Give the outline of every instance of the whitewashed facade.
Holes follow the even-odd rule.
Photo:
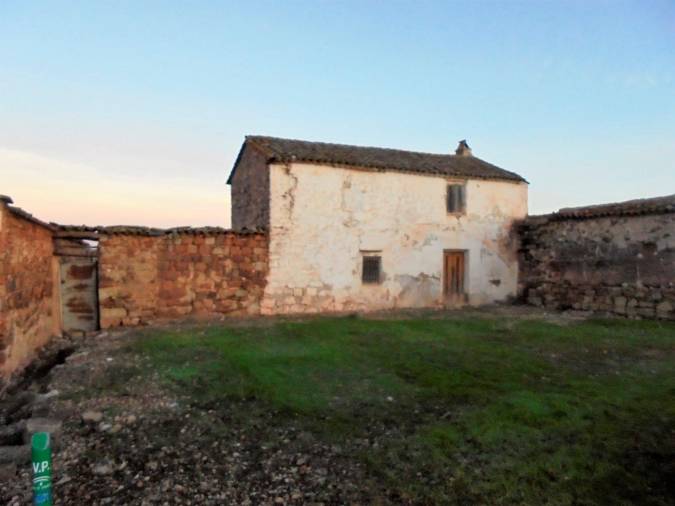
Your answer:
[[[447,304],[479,305],[508,299],[516,294],[518,273],[516,234],[512,230],[513,222],[527,215],[527,183],[523,180],[506,180],[426,174],[334,164],[272,161],[266,166],[269,189],[269,273],[261,309],[264,314],[305,313],[354,310],[359,311],[411,307],[441,307]],[[448,275],[448,251],[462,257],[460,285],[453,290]],[[462,211],[448,212],[449,185],[463,186],[464,203]],[[366,257],[379,258],[379,270],[376,281],[367,278],[363,263]]]

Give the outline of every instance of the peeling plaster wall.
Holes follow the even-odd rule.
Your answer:
[[[517,245],[511,230],[513,221],[527,215],[527,184],[480,180],[466,181],[467,213],[461,217],[446,213],[446,183],[457,181],[441,177],[321,166],[303,163],[271,164],[270,169],[270,267],[267,286],[261,308],[264,314],[354,310],[370,310],[400,307],[430,307],[443,305],[443,252],[447,249],[467,250],[467,269],[465,285],[469,303],[474,305],[503,300],[517,293]],[[378,285],[364,285],[361,281],[361,260],[363,251],[381,251],[383,279]]]

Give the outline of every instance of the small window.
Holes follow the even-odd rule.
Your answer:
[[[362,279],[362,283],[380,283],[381,265],[381,256],[363,256]]]
[[[461,184],[452,184],[447,186],[447,213],[465,213],[465,186]]]

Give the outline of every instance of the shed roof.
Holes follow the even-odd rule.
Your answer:
[[[361,167],[379,170],[389,170],[415,173],[468,178],[493,179],[517,182],[527,182],[520,175],[503,169],[473,156],[463,156],[451,154],[436,154],[385,148],[359,146],[278,138],[265,136],[247,135],[227,182],[231,184],[233,175],[237,169],[243,151],[246,146],[252,146],[265,155],[268,163],[281,162],[279,163],[302,162],[331,166],[348,166]]]
[[[625,216],[651,214],[675,213],[675,194],[665,196],[631,200],[621,202],[561,209],[557,212],[549,215],[552,219],[579,219],[612,216]]]

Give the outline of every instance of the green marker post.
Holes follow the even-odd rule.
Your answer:
[[[37,506],[52,506],[52,474],[51,445],[50,434],[46,432],[38,432],[33,434],[31,442],[32,450],[33,486],[33,504]]]

